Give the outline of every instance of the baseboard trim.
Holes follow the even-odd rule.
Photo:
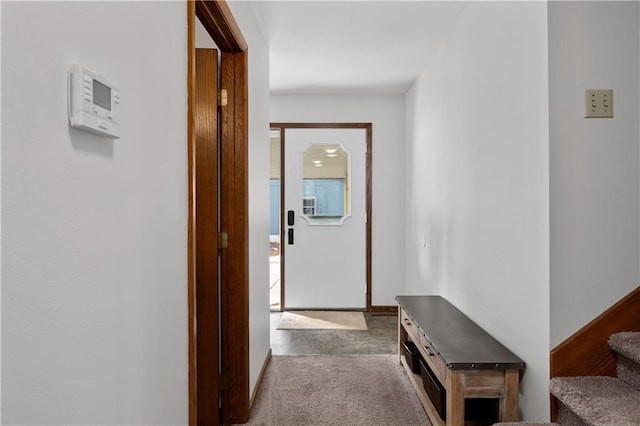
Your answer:
[[[273,349],[269,348],[264,361],[259,375],[254,389],[251,396],[249,403],[250,411],[254,403],[257,396],[258,391],[263,380],[266,369],[272,357],[272,350]]]
[[[285,312],[308,311],[334,311],[338,312],[342,311],[353,312],[366,311],[366,308],[355,308],[357,307],[349,308],[320,308],[314,307],[310,308],[298,307],[293,308],[286,308],[281,312]]]
[[[376,306],[371,306],[370,311],[371,313],[378,314],[397,314],[398,310],[398,306],[396,305],[378,305]]]

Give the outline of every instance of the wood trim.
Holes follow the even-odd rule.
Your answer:
[[[221,126],[221,230],[229,234],[229,247],[221,251],[221,318],[223,326],[221,332],[221,348],[223,380],[228,381],[228,387],[222,400],[222,415],[224,423],[245,423],[249,417],[249,269],[248,186],[248,105],[247,56],[246,52],[221,52],[221,85],[228,90],[228,105],[220,110]]]
[[[366,211],[367,215],[366,234],[366,285],[367,289],[366,298],[366,311],[371,312],[372,308],[371,304],[372,298],[372,224],[373,220],[372,211],[373,181],[372,176],[373,160],[372,156],[373,152],[372,143],[372,123],[302,123],[280,122],[271,122],[270,129],[281,128],[281,218],[285,216],[284,207],[284,147],[285,139],[284,130],[288,128],[319,129],[353,128],[366,130],[366,147],[367,145],[365,178],[366,182]],[[284,298],[284,274],[285,250],[283,250],[285,238],[284,225],[284,220],[281,220],[281,311],[285,311]]]
[[[217,118],[218,53],[216,49],[196,49],[195,135],[195,215],[195,262],[195,305],[197,340],[195,348],[198,375],[196,384],[197,412],[198,423],[217,424],[219,399],[218,385],[219,367],[218,274],[218,262],[214,261],[218,255],[218,126]]]
[[[372,206],[372,199],[373,195],[372,188],[373,184],[372,173],[373,162],[372,133],[372,123],[366,123],[366,143],[367,147],[366,158],[366,212],[367,217],[366,226],[366,285],[367,289],[366,296],[366,309],[371,312],[372,306],[372,225],[373,221]]]
[[[196,2],[196,14],[199,19],[220,50],[228,52],[241,52],[247,50],[247,44],[226,2],[224,1],[217,1],[201,0]]]
[[[322,312],[329,312],[327,311],[336,312],[366,312],[366,310],[362,308],[349,307],[341,308],[328,308],[306,307],[297,307],[295,308],[286,309],[287,312],[315,311]]]
[[[371,306],[370,312],[374,313],[385,314],[390,314],[397,315],[398,311],[398,305],[386,306],[388,305],[377,305],[375,306]]]
[[[623,331],[640,331],[640,287],[638,287],[551,351],[550,356],[550,377],[585,376],[616,376],[616,359],[615,355],[608,345],[608,339],[611,334]],[[552,397],[552,419],[555,420],[557,415],[557,408],[556,401]]]
[[[270,348],[267,353],[260,372],[254,389],[251,396],[250,401],[250,407],[252,408],[265,375],[266,370],[271,360],[272,356],[272,349]]]
[[[326,128],[330,129],[341,128],[355,128],[372,129],[372,123],[304,123],[282,122],[270,122],[270,128],[280,128],[284,129],[289,128]]]
[[[195,148],[195,72],[195,1],[187,1],[188,64],[187,75],[187,156],[188,178],[188,219],[187,228],[188,240],[187,279],[188,301],[188,353],[189,369],[188,373],[189,403],[189,426],[195,426],[197,417],[197,387],[196,340],[195,327],[196,323],[195,312],[195,182],[194,174]]]

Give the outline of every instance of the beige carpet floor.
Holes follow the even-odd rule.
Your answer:
[[[308,425],[391,426],[430,425],[428,418],[405,372],[399,364],[397,355],[300,355],[296,356],[273,356],[266,372],[251,414],[249,425],[260,425],[297,426]]]
[[[335,311],[289,311],[283,313],[277,328],[281,330],[302,329],[310,330],[317,329],[356,330],[368,330],[363,312]]]

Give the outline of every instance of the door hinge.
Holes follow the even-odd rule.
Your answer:
[[[224,249],[228,248],[229,240],[229,236],[227,232],[220,232],[218,235],[218,239],[219,249]]]
[[[222,107],[226,107],[228,103],[228,93],[226,89],[221,89],[218,93],[218,105]]]

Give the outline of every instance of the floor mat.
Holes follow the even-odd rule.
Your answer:
[[[367,330],[366,323],[362,312],[334,311],[292,311],[283,313],[277,329],[283,330],[298,329],[325,329],[348,330]]]

